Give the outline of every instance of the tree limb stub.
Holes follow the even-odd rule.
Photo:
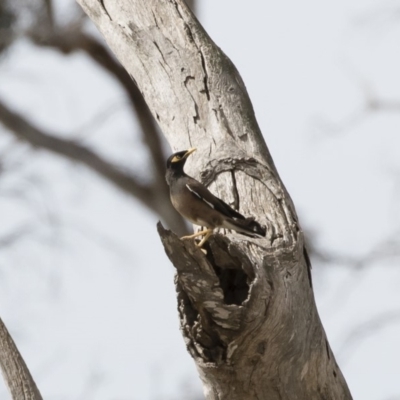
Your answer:
[[[189,241],[182,241],[159,224],[158,230],[167,254],[177,270],[176,281],[181,328],[189,351],[197,365],[207,399],[230,400],[240,399],[297,400],[322,399],[326,400],[351,399],[349,390],[331,351],[316,309],[311,283],[309,259],[304,247],[304,239],[293,204],[280,179],[256,121],[253,109],[240,75],[229,59],[212,41],[182,0],[123,0],[116,2],[109,0],[77,0],[95,23],[120,61],[135,80],[173,149],[177,151],[197,146],[198,152],[187,162],[187,172],[205,183],[215,194],[247,216],[251,215],[267,227],[266,239],[248,239],[238,234],[216,235],[205,245],[206,255]]]

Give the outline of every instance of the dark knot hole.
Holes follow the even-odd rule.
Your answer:
[[[222,290],[224,294],[224,302],[229,305],[231,304],[240,305],[247,299],[249,291],[248,277],[245,272],[241,269],[225,268],[220,268],[214,264],[213,266],[216,274],[219,279]]]

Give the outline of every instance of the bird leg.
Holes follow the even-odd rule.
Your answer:
[[[191,235],[181,237],[180,239],[183,240],[191,239],[196,237],[201,236],[208,233],[209,229],[206,229],[204,230]]]
[[[185,240],[194,238],[204,235],[204,237],[197,245],[200,249],[209,238],[212,234],[213,233],[213,229],[206,229],[204,230],[191,235],[181,237],[181,240]]]
[[[204,231],[206,233],[203,239],[202,239],[198,245],[197,243],[197,245],[200,249],[208,239],[213,233],[213,229],[206,229],[208,230]]]

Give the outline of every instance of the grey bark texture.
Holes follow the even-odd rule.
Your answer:
[[[6,385],[10,392],[12,400],[42,400],[42,397],[24,361],[15,344],[2,320],[0,318],[0,364],[2,372]]]
[[[241,77],[229,59],[212,41],[182,0],[102,0],[77,0],[94,22],[117,57],[135,81],[174,151],[196,146],[199,150],[187,161],[186,172],[206,184],[215,194],[247,216],[251,215],[267,227],[266,239],[252,239],[236,234],[215,235],[206,247],[206,255],[190,241],[182,241],[173,233],[158,225],[158,230],[168,256],[177,270],[176,283],[181,328],[188,350],[196,363],[202,381],[206,398],[223,400],[352,399],[347,385],[331,351],[315,305],[311,280],[309,260],[304,245],[304,239],[293,204],[280,179],[256,121],[253,109]]]

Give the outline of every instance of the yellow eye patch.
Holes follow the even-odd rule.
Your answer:
[[[179,162],[181,159],[182,158],[178,156],[174,156],[171,161],[172,163],[177,162]]]

